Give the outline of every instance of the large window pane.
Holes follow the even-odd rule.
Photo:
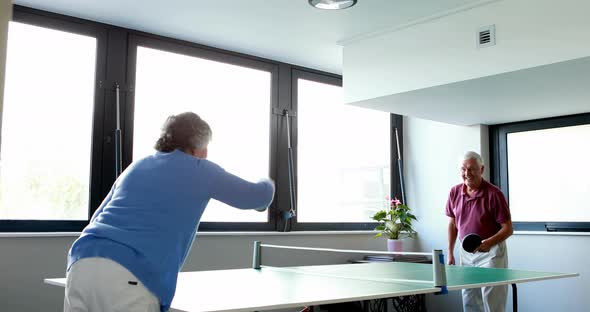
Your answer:
[[[508,182],[510,205],[513,221],[540,222],[590,222],[590,206],[587,201],[590,193],[590,168],[587,164],[590,157],[590,125],[580,125],[539,130],[508,133],[507,140]]]
[[[271,76],[268,72],[139,46],[137,50],[136,81],[133,148],[133,160],[155,152],[153,146],[160,133],[160,127],[168,116],[191,110],[198,114],[211,125],[214,140],[210,143],[208,158],[222,166],[228,171],[252,181],[269,176],[269,149]],[[232,222],[267,222],[267,215],[249,211],[240,211],[212,199],[201,221]]]
[[[298,222],[371,222],[370,217],[376,210],[383,209],[390,191],[390,117],[388,113],[370,110],[343,104],[341,87],[298,78],[298,167]]]
[[[49,220],[88,220],[93,103],[95,79],[96,45],[95,38],[18,23],[10,21],[8,37],[6,80],[2,120],[0,167],[0,219],[22,220],[26,219]]]

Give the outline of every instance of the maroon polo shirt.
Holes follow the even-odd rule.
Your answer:
[[[501,228],[501,224],[509,221],[511,217],[507,202],[501,190],[483,179],[480,188],[473,196],[468,196],[465,184],[459,184],[453,187],[450,192],[446,207],[446,214],[448,217],[455,218],[455,222],[458,229],[459,238],[461,241],[466,234],[477,233],[482,239],[486,239],[497,233]]]

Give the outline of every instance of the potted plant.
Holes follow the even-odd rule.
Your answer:
[[[378,222],[378,224],[375,230],[380,232],[374,236],[375,238],[383,236],[388,237],[388,251],[402,251],[402,244],[400,239],[406,237],[415,237],[416,233],[412,226],[412,221],[417,219],[415,215],[411,213],[409,207],[396,198],[389,200],[388,209],[379,211],[372,216],[372,219]]]

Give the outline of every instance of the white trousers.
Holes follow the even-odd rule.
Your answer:
[[[81,259],[74,263],[67,274],[64,304],[64,312],[87,312],[102,311],[117,312],[121,311],[140,312],[160,312],[159,300],[131,273],[121,265],[107,258],[94,257]]]
[[[466,289],[462,290],[463,308],[463,312],[501,312],[505,311],[508,285],[500,286],[476,288]],[[507,250],[505,242],[501,242],[491,248],[489,252],[468,253],[461,248],[461,265],[466,266],[493,268],[507,268],[508,264]]]

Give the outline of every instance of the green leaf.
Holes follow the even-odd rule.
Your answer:
[[[379,211],[371,218],[379,223],[375,230],[380,232],[374,236],[377,237],[386,236],[392,239],[399,239],[400,235],[404,237],[408,236],[411,237],[415,236],[416,232],[412,229],[412,220],[417,220],[416,216],[410,212],[410,208],[404,204],[396,205],[390,205],[388,209]]]
[[[386,218],[387,213],[385,212],[387,211],[382,210],[380,211],[379,211],[372,217],[374,221],[375,220],[378,221],[383,219]]]

